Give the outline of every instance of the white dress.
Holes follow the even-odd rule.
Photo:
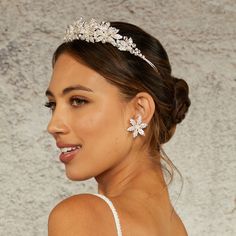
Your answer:
[[[105,201],[109,206],[110,207],[115,221],[117,232],[117,236],[122,236],[122,234],[120,222],[117,211],[116,210],[111,200],[104,195],[100,194],[93,194],[91,195],[95,195],[99,197]]]

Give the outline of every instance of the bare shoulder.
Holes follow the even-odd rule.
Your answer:
[[[107,208],[106,204],[103,200],[98,197],[91,194],[80,194],[68,198],[62,201],[54,207],[49,216],[48,223],[48,236],[66,236],[83,235],[105,235],[103,231],[106,228],[110,221],[112,225],[112,214],[109,218],[108,214],[111,214]]]

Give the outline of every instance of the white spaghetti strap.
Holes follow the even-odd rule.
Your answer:
[[[112,211],[115,221],[117,231],[117,235],[119,236],[123,236],[122,235],[121,227],[119,219],[118,214],[111,200],[104,195],[100,194],[93,194],[92,192],[92,194],[97,196],[103,199],[108,204]]]

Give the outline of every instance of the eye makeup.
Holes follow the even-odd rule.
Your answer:
[[[56,103],[51,101],[47,102],[43,105],[46,107],[51,109],[49,110],[53,110],[51,111],[55,110]]]
[[[86,99],[79,96],[74,96],[69,99],[70,104],[74,107],[79,107],[89,102]],[[54,109],[55,111],[56,104],[57,103],[53,101],[49,101],[45,103],[44,106],[48,108],[51,108],[49,109],[53,111]]]

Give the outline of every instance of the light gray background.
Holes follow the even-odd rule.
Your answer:
[[[70,0],[30,0],[0,0],[0,144],[0,235],[17,236],[47,235],[47,217],[52,207],[60,200],[73,194],[88,192],[94,193],[98,190],[94,179],[81,182],[72,182],[66,179],[63,166],[57,159],[58,152],[52,139],[46,132],[46,126],[51,114],[43,105],[45,101],[44,93],[51,75],[51,56],[57,45],[61,42],[66,26],[80,16],[91,17],[107,20],[121,20],[137,24],[158,38],[167,50],[173,69],[173,74],[186,80],[190,87],[191,107],[186,119],[179,126],[174,137],[165,147],[167,153],[181,171],[185,182],[183,191],[175,205],[190,235],[195,236],[203,235],[212,236],[236,236],[236,166],[235,162],[236,152],[235,106],[236,68],[236,0],[204,0],[200,1],[188,0],[132,1]],[[179,189],[179,181],[175,181],[173,189]],[[170,190],[174,194],[176,190]]]

